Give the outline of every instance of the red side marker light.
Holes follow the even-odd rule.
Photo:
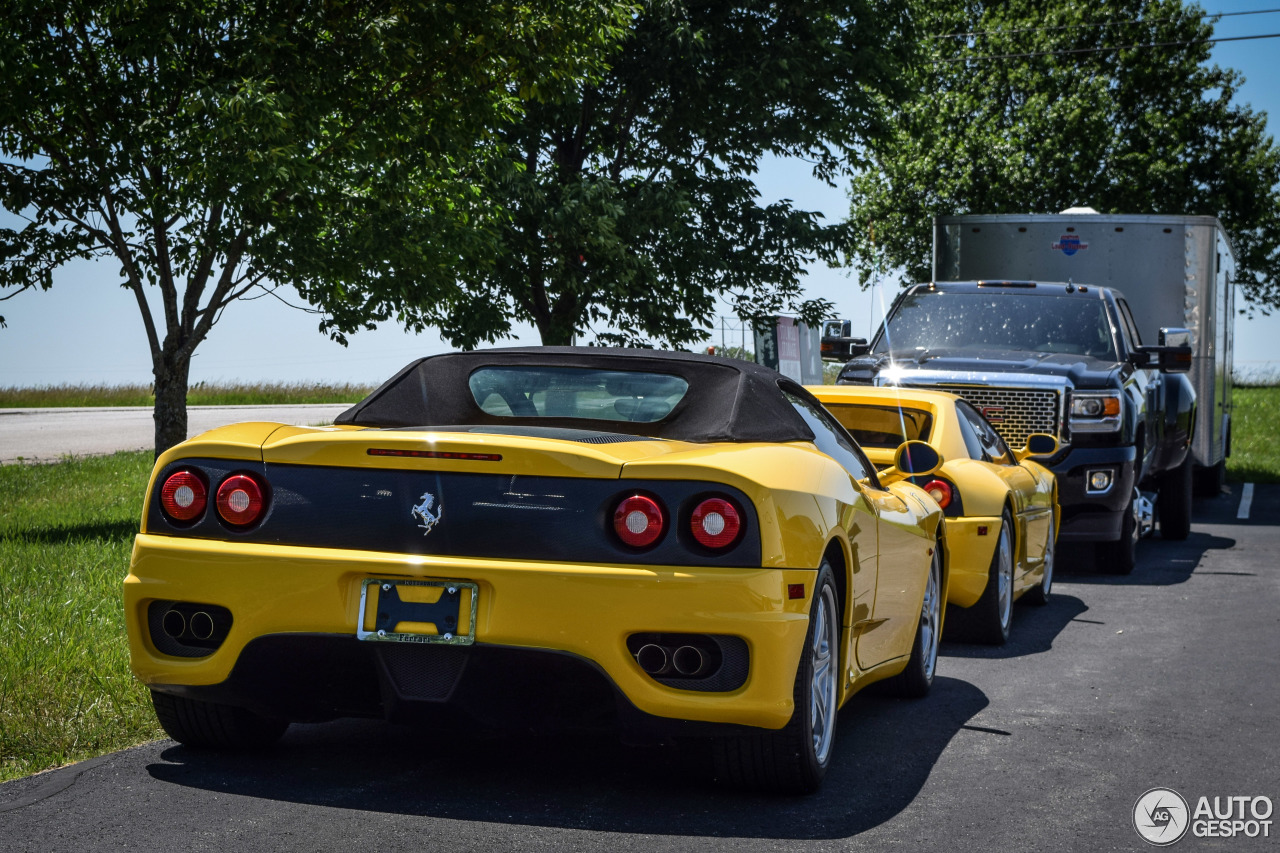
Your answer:
[[[982,536],[988,535],[988,527],[985,525],[981,525],[977,527],[977,535]]]
[[[805,585],[802,583],[793,583],[788,585],[788,598],[791,600],[797,600],[805,598]]]

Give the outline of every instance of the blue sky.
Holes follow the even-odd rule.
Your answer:
[[[138,308],[130,293],[120,287],[115,263],[68,264],[56,277],[52,291],[24,293],[0,305],[9,327],[0,330],[0,387],[71,384],[148,384],[151,378],[149,354]],[[345,349],[317,332],[318,317],[287,307],[270,297],[231,305],[192,359],[191,381],[301,382],[316,381],[379,383],[416,357],[450,349],[435,333],[412,336],[392,324],[354,335]],[[1214,50],[1214,61],[1246,75],[1238,99],[1269,115],[1273,136],[1280,127],[1280,38],[1219,43]],[[836,219],[847,211],[845,189],[828,187],[812,178],[803,162],[769,161],[756,181],[765,199],[792,198],[800,208],[822,211]],[[860,290],[846,271],[813,266],[805,283],[808,295],[834,301],[837,313],[853,320],[855,333],[869,330],[880,314],[879,298]],[[1246,371],[1280,372],[1280,312],[1270,318],[1237,319],[1236,366]],[[1217,37],[1280,33],[1280,13],[1223,18],[1217,26]],[[1212,14],[1280,8],[1280,0],[1205,0],[1201,5]],[[531,345],[540,342],[535,331],[528,327],[510,345]],[[723,336],[732,344],[739,333],[728,331]]]

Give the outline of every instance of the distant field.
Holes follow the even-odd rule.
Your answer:
[[[233,384],[213,384],[200,382],[190,387],[188,394],[188,405],[259,405],[356,403],[376,387],[371,385],[301,383]],[[31,388],[0,388],[0,408],[92,407],[97,406],[154,406],[154,398],[151,386],[62,385]]]

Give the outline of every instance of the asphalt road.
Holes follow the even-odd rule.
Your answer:
[[[85,407],[87,408],[0,409],[0,464],[55,461],[65,455],[78,456],[154,448],[154,426],[151,407]],[[188,435],[193,436],[219,426],[241,422],[264,421],[303,425],[330,424],[348,405],[319,405],[249,406],[188,406]]]
[[[1248,520],[1236,519],[1240,487],[1197,505],[1193,532],[1186,542],[1145,541],[1135,574],[1123,579],[1094,573],[1089,550],[1061,553],[1053,601],[1045,608],[1017,607],[1011,643],[1000,648],[945,643],[933,694],[921,701],[859,695],[841,713],[833,769],[818,795],[779,799],[724,790],[707,777],[698,750],[628,748],[610,739],[465,738],[451,731],[423,731],[364,721],[294,727],[275,751],[261,756],[220,756],[159,742],[0,786],[0,850],[373,851],[607,850],[611,851],[810,851],[910,849],[948,851],[1149,850],[1132,825],[1135,802],[1151,787],[1170,787],[1195,806],[1199,797],[1280,797],[1280,682],[1277,678],[1280,636],[1280,487],[1258,487]],[[1280,809],[1275,809],[1269,838],[1182,838],[1173,850],[1280,850]]]

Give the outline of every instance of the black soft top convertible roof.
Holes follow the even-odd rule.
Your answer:
[[[781,388],[821,405],[802,387],[773,370],[748,362],[690,353],[597,347],[529,347],[493,349],[431,356],[412,362],[371,394],[336,418],[334,424],[389,428],[523,425],[598,430],[694,442],[732,441],[749,442],[813,441],[814,434],[781,392]],[[688,382],[688,391],[668,415],[652,423],[561,417],[494,416],[480,409],[467,383],[475,369],[494,366],[551,367],[653,372],[677,376]]]

